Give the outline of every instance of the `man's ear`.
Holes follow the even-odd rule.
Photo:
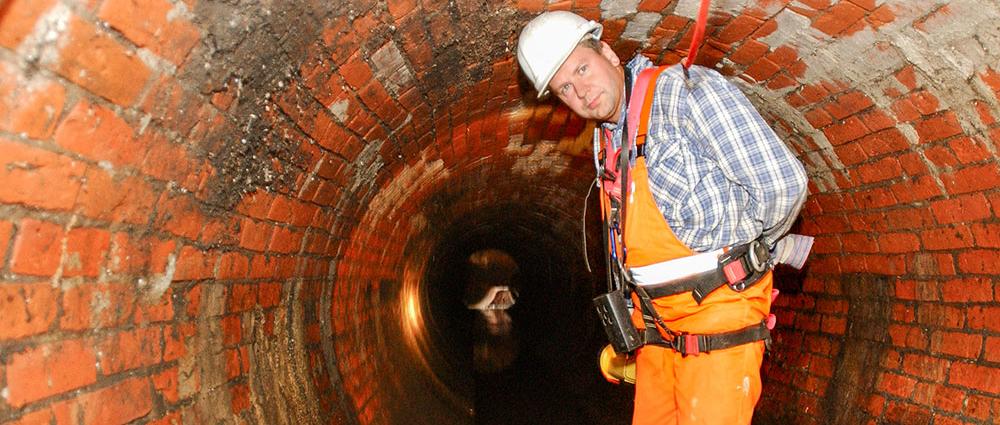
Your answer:
[[[620,65],[620,60],[617,55],[605,41],[601,41],[602,48],[601,53],[605,58],[610,61],[614,67]]]

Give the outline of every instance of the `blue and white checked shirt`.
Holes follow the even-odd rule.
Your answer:
[[[664,71],[657,80],[646,144],[646,159],[651,189],[658,208],[677,237],[695,252],[703,252],[750,241],[762,234],[771,246],[789,230],[805,200],[807,189],[807,178],[803,166],[763,119],[739,89],[714,70],[693,65],[689,70],[691,82],[686,84],[681,65],[676,65]],[[639,54],[624,66],[634,77],[642,70],[654,66],[646,57]],[[618,124],[605,123],[604,127],[612,130],[614,147],[620,146],[625,107]]]

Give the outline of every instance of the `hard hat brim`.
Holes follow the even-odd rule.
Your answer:
[[[535,87],[538,94],[536,99],[541,99],[548,96],[550,91],[548,85],[554,76],[573,52],[578,47],[580,42],[588,38],[599,39],[595,32],[599,35],[601,28],[598,27],[587,32],[581,35],[580,39],[576,41],[576,43],[573,48],[566,51],[559,59],[556,64],[544,79],[540,80],[541,84]]]

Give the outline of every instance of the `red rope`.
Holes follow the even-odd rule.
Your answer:
[[[689,68],[693,63],[700,45],[703,39],[706,25],[710,0],[702,0],[697,19],[688,55],[683,65],[685,68]]]

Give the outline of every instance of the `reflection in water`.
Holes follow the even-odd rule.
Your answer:
[[[513,333],[513,322],[508,311],[516,302],[517,292],[511,285],[518,268],[513,259],[504,252],[497,250],[482,250],[472,254],[469,258],[469,280],[466,291],[466,305],[471,310],[477,310],[474,329],[473,363],[476,373],[490,373],[502,370],[511,365],[517,356],[519,348],[517,339]]]

